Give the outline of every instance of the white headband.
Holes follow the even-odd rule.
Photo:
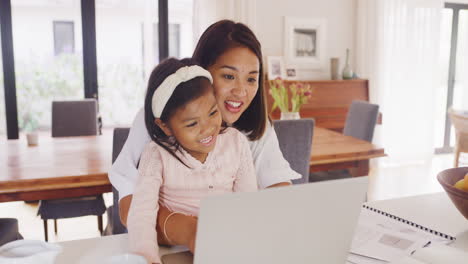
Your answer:
[[[186,66],[181,68],[174,73],[167,77],[162,83],[156,90],[153,95],[152,100],[152,111],[155,118],[160,118],[164,108],[175,89],[180,83],[188,81],[193,79],[197,77],[206,77],[212,84],[213,82],[212,77],[210,73],[202,67],[195,65],[191,66]]]

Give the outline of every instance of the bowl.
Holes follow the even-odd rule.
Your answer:
[[[33,240],[15,240],[4,245],[0,247],[0,263],[30,264],[31,263],[54,263],[56,256],[62,251],[62,247],[60,245],[48,243],[43,241]]]
[[[147,263],[146,259],[142,256],[134,254],[126,253],[124,254],[116,255],[108,257],[104,262],[106,264],[147,264]]]
[[[453,203],[462,215],[468,220],[468,191],[465,191],[455,188],[454,185],[456,182],[464,178],[465,174],[468,173],[468,167],[461,167],[457,168],[453,168],[442,171],[437,175],[437,179],[444,189]]]

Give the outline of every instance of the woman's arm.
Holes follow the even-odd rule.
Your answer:
[[[139,176],[137,166],[143,151],[145,147],[151,140],[146,129],[144,119],[144,109],[141,109],[137,114],[135,118],[126,141],[120,153],[109,171],[109,180],[119,193],[119,200],[122,200],[123,198],[132,194]],[[128,202],[128,206],[124,206],[126,210],[120,210],[124,211],[127,216],[129,205],[129,199],[123,202]]]

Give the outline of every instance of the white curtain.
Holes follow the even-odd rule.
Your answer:
[[[215,22],[224,19],[228,19],[246,24],[255,32],[256,22],[255,23],[256,0],[194,0],[193,5],[193,28],[194,44],[196,45],[199,38],[206,28]]]
[[[383,145],[390,158],[385,161],[393,163],[411,162],[425,160],[432,156],[434,152],[434,112],[436,90],[442,82],[439,58],[441,16],[443,7],[443,1],[437,0],[358,0],[357,19],[357,72],[363,77],[369,79],[371,101],[380,104],[380,110],[383,114],[383,126],[377,126],[376,136],[377,144]]]

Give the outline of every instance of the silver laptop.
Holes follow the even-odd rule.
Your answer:
[[[207,198],[201,202],[196,242],[196,253],[194,259],[194,264],[226,264],[253,263],[257,264],[312,263],[341,264],[345,263],[359,215],[361,207],[366,195],[368,181],[367,177],[328,181],[263,190],[255,193],[237,193]],[[191,263],[192,259],[190,254],[184,253],[178,253],[162,256],[162,263],[167,264],[180,264]]]

